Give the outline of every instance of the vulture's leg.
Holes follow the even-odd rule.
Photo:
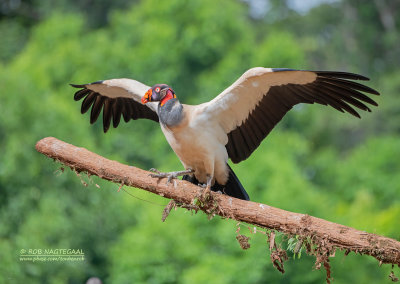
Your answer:
[[[195,171],[192,169],[187,169],[182,171],[166,172],[161,172],[156,169],[152,168],[149,170],[156,173],[152,174],[150,174],[151,177],[156,178],[167,178],[167,184],[169,184],[172,180],[178,178],[176,177],[181,176],[187,174],[193,173]]]
[[[208,175],[207,178],[206,190],[211,190],[211,185],[213,177],[210,175]]]
[[[203,200],[207,200],[210,196],[211,190],[211,185],[213,177],[212,175],[207,175],[207,181],[205,189],[203,189],[202,196],[201,194]]]

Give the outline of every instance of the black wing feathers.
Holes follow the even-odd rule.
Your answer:
[[[96,98],[97,94],[92,91],[90,91],[85,98],[82,103],[81,109],[81,113],[83,114],[86,113],[93,103],[93,102]]]
[[[89,90],[85,88],[86,89],[82,89],[78,91],[74,94],[74,100],[77,101],[81,100],[84,97],[91,91]]]
[[[115,100],[112,106],[113,122],[113,127],[116,128],[119,124],[121,117],[122,109],[122,105],[120,101],[119,100]]]
[[[98,118],[101,111],[102,110],[105,99],[105,97],[98,95],[95,99],[91,110],[90,119],[90,123],[93,124],[97,119]]]
[[[111,121],[112,117],[112,105],[116,102],[111,100],[107,100],[104,102],[103,115],[103,128],[104,132],[107,132],[110,126]]]
[[[126,123],[131,119],[136,120],[136,119],[145,118],[158,122],[158,115],[146,106],[138,102],[133,99],[124,97],[112,98],[104,96],[85,87],[87,85],[77,85],[71,84],[71,86],[78,88],[84,88],[74,93],[74,100],[78,101],[84,98],[81,107],[81,114],[86,113],[91,107],[90,122],[92,125],[98,118],[103,109],[103,131],[107,132],[112,122],[114,129],[118,126],[122,115]],[[100,84],[104,81],[99,81],[90,84]]]
[[[356,109],[360,109],[366,111],[371,111],[367,104],[377,106],[378,104],[364,93],[379,95],[377,91],[371,88],[356,82],[349,80],[369,80],[368,78],[360,75],[346,72],[316,71],[317,77],[315,81],[311,83],[303,85],[299,84],[289,84],[271,87],[245,121],[239,126],[228,134],[228,141],[226,148],[229,156],[234,164],[247,159],[274,127],[293,106],[299,103],[306,103],[311,104],[315,103],[331,106],[341,112],[347,112],[359,118],[360,116]],[[282,68],[275,68],[272,72],[295,71],[297,70]]]
[[[370,79],[366,77],[358,74],[345,72],[327,71],[315,71],[316,74],[321,77],[334,78],[340,78],[354,80],[362,80],[367,81]]]

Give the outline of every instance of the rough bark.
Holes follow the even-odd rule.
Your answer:
[[[329,258],[337,248],[345,250],[347,255],[351,251],[375,257],[381,263],[388,263],[400,266],[400,242],[393,239],[369,233],[304,214],[294,213],[255,202],[241,200],[217,193],[211,193],[212,203],[200,202],[198,209],[202,210],[209,214],[214,214],[266,228],[276,230],[291,235],[298,235],[304,241],[308,240],[314,244],[313,249],[310,245],[307,250],[317,256],[317,269],[322,264],[329,267]],[[39,141],[36,145],[37,151],[64,164],[78,172],[85,172],[116,183],[143,189],[166,198],[171,199],[187,208],[193,208],[193,200],[198,199],[200,188],[186,181],[176,180],[175,185],[165,183],[166,179],[158,179],[149,177],[150,172],[135,167],[122,164],[116,161],[109,160],[85,149],[64,142],[52,137],[48,137]]]

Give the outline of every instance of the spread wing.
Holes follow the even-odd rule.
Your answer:
[[[110,126],[112,120],[115,129],[118,125],[122,116],[127,123],[130,119],[137,120],[135,119],[146,118],[158,122],[157,104],[153,102],[150,102],[144,105],[141,102],[141,98],[150,87],[143,84],[137,81],[129,79],[111,79],[109,80],[99,81],[92,83],[79,85],[71,84],[71,86],[82,89],[75,93],[74,98],[77,102],[83,98],[84,98],[81,108],[81,114],[86,113],[91,107],[90,122],[92,124],[97,120],[102,109],[103,109],[103,128],[104,132],[107,132]]]
[[[237,163],[247,159],[274,127],[294,105],[301,103],[328,105],[342,112],[347,112],[355,116],[360,117],[356,109],[371,111],[367,104],[376,105],[378,104],[364,93],[379,95],[378,92],[366,86],[352,80],[370,80],[364,76],[343,72],[317,71],[308,71],[288,69],[274,69],[257,67],[247,71],[233,84],[215,98],[209,102],[198,106],[200,111],[214,123],[221,126],[228,138],[226,149],[232,162]]]

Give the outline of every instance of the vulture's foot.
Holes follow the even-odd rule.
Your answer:
[[[151,168],[150,171],[154,172],[154,174],[150,174],[151,177],[156,178],[167,178],[167,180],[166,184],[169,184],[173,179],[177,179],[177,177],[187,174],[193,173],[194,171],[193,169],[189,169],[181,171],[167,172],[161,172],[154,168]]]

